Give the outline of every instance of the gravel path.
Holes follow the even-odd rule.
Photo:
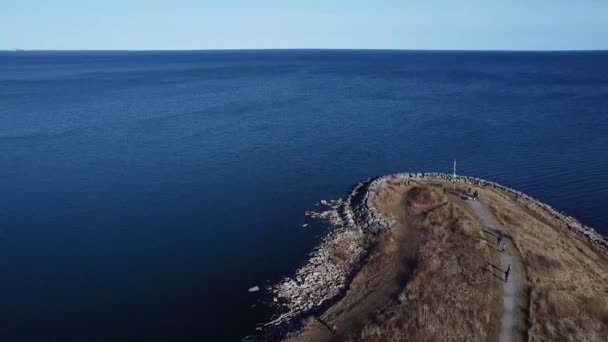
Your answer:
[[[501,253],[501,268],[503,272],[502,276],[504,280],[504,271],[510,263],[512,268],[507,281],[504,285],[503,298],[503,312],[501,320],[501,326],[499,338],[501,342],[513,341],[516,322],[517,295],[517,286],[519,279],[519,271],[511,253],[511,246],[507,245],[505,252]],[[489,231],[495,234],[500,230],[505,231],[498,223],[494,217],[483,204],[478,201],[468,201],[470,206]]]

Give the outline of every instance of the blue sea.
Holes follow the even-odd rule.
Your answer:
[[[458,160],[458,173],[490,179],[529,193],[604,233],[608,233],[608,52],[486,52],[270,50],[262,51],[98,52],[0,52],[0,341],[234,341],[254,331],[256,323],[266,320],[269,309],[258,301],[265,295],[246,291],[253,286],[264,287],[293,272],[323,235],[325,228],[303,216],[318,200],[344,197],[354,184],[369,177],[404,171],[452,172],[453,158]]]

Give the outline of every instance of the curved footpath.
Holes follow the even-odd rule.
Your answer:
[[[501,268],[503,271],[507,269],[508,265],[513,265],[508,278],[503,287],[503,311],[501,319],[501,325],[499,337],[500,342],[514,341],[514,332],[516,328],[516,311],[518,300],[517,286],[520,276],[519,269],[515,260],[508,247],[501,254]],[[505,232],[504,228],[500,226],[494,217],[481,202],[475,200],[473,201],[467,201],[469,205],[484,225],[498,233],[498,230]]]
[[[344,294],[353,276],[357,271],[378,234],[393,227],[395,222],[380,215],[375,207],[375,199],[379,189],[386,185],[389,179],[453,182],[461,184],[495,188],[516,196],[523,201],[566,223],[570,229],[579,233],[604,254],[608,254],[608,240],[591,228],[522,192],[479,178],[438,173],[400,173],[367,180],[358,184],[346,199],[320,203],[330,208],[322,212],[308,212],[307,216],[327,220],[332,227],[329,233],[311,254],[309,259],[295,274],[293,278],[288,277],[268,289],[280,313],[270,322],[264,325],[268,329],[289,331],[296,327],[298,318],[310,313],[322,311],[338,299]],[[484,208],[479,208],[480,217],[488,216],[488,225],[498,226]],[[515,298],[515,292],[507,286],[506,304],[512,305],[511,297]],[[503,326],[508,327],[514,320],[508,316]],[[510,254],[504,254],[503,265],[509,262]],[[515,277],[509,283],[514,284],[518,274],[511,274]],[[507,312],[514,309],[506,307]]]

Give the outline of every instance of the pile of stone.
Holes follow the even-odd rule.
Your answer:
[[[386,219],[379,214],[374,205],[374,201],[377,190],[381,188],[387,178],[379,178],[374,180],[368,180],[357,185],[346,200],[320,201],[327,210],[320,212],[308,212],[307,215],[313,218],[325,220],[331,228],[329,233],[312,253],[306,264],[296,271],[293,277],[284,278],[281,282],[269,289],[280,308],[281,314],[266,325],[275,326],[283,324],[313,310],[317,310],[339,297],[344,291],[348,283],[372,244],[376,235],[392,227],[394,222]]]

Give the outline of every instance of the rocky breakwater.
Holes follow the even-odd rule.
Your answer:
[[[346,289],[353,275],[360,265],[367,252],[378,234],[391,228],[394,222],[381,216],[375,208],[374,203],[377,192],[384,184],[386,177],[382,177],[359,183],[345,200],[321,201],[321,205],[327,210],[316,212],[306,212],[307,216],[324,220],[329,223],[330,230],[328,234],[311,254],[307,262],[297,270],[294,276],[285,278],[276,285],[269,288],[275,302],[279,307],[280,314],[265,326],[270,327],[287,325],[303,315],[321,309],[336,300]]]

